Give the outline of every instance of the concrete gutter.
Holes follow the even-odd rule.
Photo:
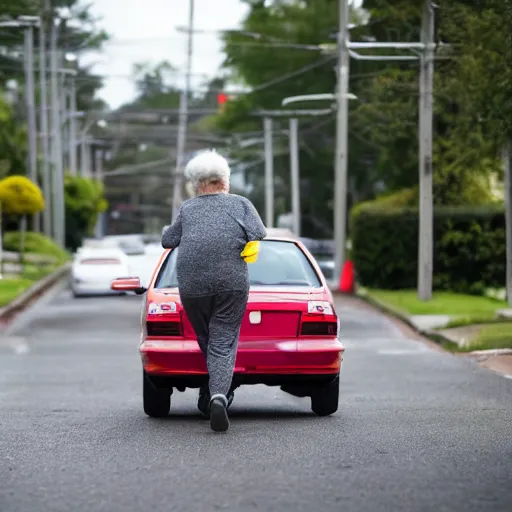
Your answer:
[[[0,309],[0,324],[4,324],[17,314],[22,311],[35,300],[44,294],[56,284],[61,281],[68,278],[71,267],[71,261],[61,266],[53,273],[38,281],[31,287],[16,298],[6,306]]]

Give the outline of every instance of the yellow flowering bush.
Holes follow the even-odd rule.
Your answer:
[[[44,197],[38,185],[33,182],[29,179],[20,175],[12,175],[0,181],[0,196],[1,208],[5,213],[21,215],[32,215],[42,211],[45,207]]]

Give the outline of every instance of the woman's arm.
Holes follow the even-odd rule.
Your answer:
[[[173,249],[179,246],[181,240],[182,232],[181,213],[181,209],[172,225],[167,228],[163,234],[161,243],[163,248],[168,249]]]
[[[267,233],[264,225],[261,218],[258,213],[254,206],[248,199],[244,198],[245,216],[244,223],[247,235],[248,242],[253,241],[261,240],[266,237]]]

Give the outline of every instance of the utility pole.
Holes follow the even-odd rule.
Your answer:
[[[349,0],[339,0],[339,26],[337,46],[338,55],[337,72],[337,82],[336,101],[337,105],[336,122],[336,147],[335,154],[334,205],[333,210],[334,216],[335,268],[334,276],[335,282],[339,282],[345,259],[347,213],[347,169],[348,147],[348,111],[349,89],[349,55],[347,45],[349,34]]]
[[[189,0],[189,14],[188,35],[187,56],[185,85],[181,95],[179,117],[179,123],[177,139],[177,149],[176,164],[174,173],[173,188],[172,221],[176,218],[178,212],[182,201],[183,177],[183,171],[182,167],[185,154],[187,132],[188,114],[188,99],[190,88],[193,47],[193,32],[194,10],[194,0]]]
[[[28,150],[29,148],[28,163],[29,177],[34,183],[38,184],[37,165],[37,132],[36,117],[35,98],[34,75],[34,45],[33,28],[32,24],[27,24],[24,33],[24,43],[25,57],[24,62],[25,66],[25,93],[28,127]],[[35,214],[34,217],[34,231],[40,231],[40,215]]]
[[[91,175],[90,171],[89,154],[87,135],[83,134],[81,141],[81,175],[84,177],[90,177]]]
[[[51,67],[50,75],[51,81],[51,99],[52,121],[52,158],[54,166],[52,175],[53,209],[54,235],[57,242],[63,247],[65,243],[65,225],[63,172],[62,161],[61,131],[60,108],[58,80],[58,64],[59,56],[57,48],[58,27],[56,19],[52,18],[51,23],[51,41],[50,45]]]
[[[264,120],[265,164],[266,218],[268,218],[271,210],[271,218],[273,222],[274,210],[273,165],[272,158],[272,149],[268,150],[272,143],[272,118],[284,118],[289,119],[289,145],[292,205],[292,230],[299,237],[301,232],[300,189],[299,154],[298,133],[298,118],[325,116],[333,113],[332,108],[326,109],[301,109],[293,110],[289,109],[279,110],[261,110],[253,113]],[[273,227],[273,223],[271,226],[267,221],[266,227]],[[273,206],[269,208],[269,202]]]
[[[506,237],[506,287],[507,301],[509,306],[512,307],[512,137],[507,142],[507,143],[503,151],[503,158],[505,174],[505,215]]]
[[[299,157],[298,132],[298,118],[289,118],[289,137],[290,159],[291,183],[292,209],[292,225],[295,236],[300,237],[301,231],[300,191]]]
[[[40,105],[40,122],[42,155],[42,187],[45,200],[45,210],[43,214],[43,228],[44,234],[48,237],[52,237],[52,209],[53,205],[51,191],[50,160],[49,127],[48,116],[47,68],[46,64],[47,58],[46,35],[46,18],[45,13],[41,13],[39,29],[39,44],[40,94],[41,98]]]
[[[265,117],[263,122],[264,126],[264,142],[265,164],[265,212],[266,228],[274,228],[274,182],[273,159],[273,144],[272,121],[271,117]]]
[[[102,184],[104,183],[103,164],[103,150],[98,148],[94,151],[95,165],[95,177],[98,182]],[[103,221],[104,217],[102,213],[99,213],[97,219],[95,230],[96,238],[102,238],[103,234]]]
[[[347,0],[340,0],[340,30],[338,36],[338,93],[335,196],[335,216],[334,220],[336,247],[336,279],[339,279],[343,263],[346,223],[347,159],[348,112],[346,101],[349,97],[348,93],[349,73],[349,56],[358,60],[375,61],[420,61],[421,66],[420,83],[420,108],[419,131],[420,153],[419,157],[420,177],[419,261],[418,272],[418,297],[423,300],[429,300],[432,295],[433,251],[432,149],[433,83],[434,59],[434,11],[436,7],[432,0],[424,0],[421,42],[377,42],[371,41],[353,42],[348,39],[348,21],[349,13]],[[388,49],[414,51],[420,51],[422,55],[363,55],[357,52],[358,49]]]
[[[434,251],[433,246],[433,173],[432,163],[433,135],[433,91],[434,69],[434,54],[433,50],[434,38],[434,10],[431,0],[425,0],[423,10],[421,32],[421,42],[425,45],[420,58],[420,85],[419,108],[419,231],[418,258],[418,296],[420,300],[430,300],[432,296],[433,264]]]
[[[77,172],[77,137],[76,114],[76,84],[75,77],[71,76],[70,79],[70,103],[69,112],[70,116],[69,123],[69,162],[71,175],[76,176]]]
[[[68,153],[69,143],[69,133],[68,128],[69,124],[69,114],[68,109],[69,91],[67,87],[66,78],[65,74],[59,69],[59,76],[58,85],[60,96],[60,100],[61,142],[62,151],[63,171],[69,167],[69,157]],[[62,60],[59,53],[59,68]]]

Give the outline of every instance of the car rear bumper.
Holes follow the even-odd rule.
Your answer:
[[[331,375],[339,373],[343,358],[344,348],[341,342],[337,338],[329,339],[302,339],[271,341],[243,341],[239,343],[235,367],[235,375]],[[146,340],[139,346],[144,369],[149,375],[174,376],[199,376],[207,374],[205,360],[196,341],[190,340]]]
[[[119,295],[121,292],[113,291],[110,286],[110,283],[106,284],[102,283],[101,284],[95,283],[90,284],[88,283],[75,284],[73,283],[71,287],[73,293],[77,295]]]

